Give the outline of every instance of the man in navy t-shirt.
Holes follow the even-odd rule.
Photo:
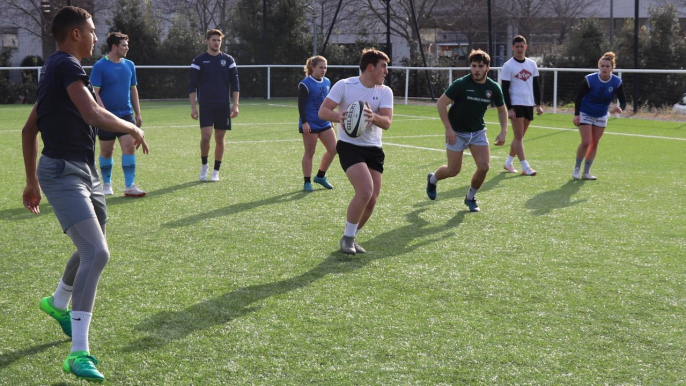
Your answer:
[[[200,145],[202,166],[199,177],[200,181],[206,181],[208,172],[208,159],[213,125],[215,130],[215,162],[210,181],[219,181],[219,171],[225,148],[224,140],[226,131],[231,129],[231,118],[237,117],[239,112],[239,84],[237,68],[233,57],[220,51],[223,35],[218,29],[207,30],[206,41],[208,48],[207,52],[195,57],[191,65],[190,74],[189,96],[191,105],[191,117],[196,120],[200,117],[201,137]],[[196,107],[196,99],[200,104],[200,115]],[[229,111],[229,105],[233,98],[233,106]]]
[[[88,381],[103,381],[104,377],[95,366],[99,362],[89,352],[88,334],[99,278],[109,258],[109,250],[105,235],[107,212],[102,186],[94,162],[96,127],[101,127],[110,131],[130,134],[138,147],[142,144],[144,153],[148,152],[143,132],[134,124],[121,120],[97,104],[91,83],[80,63],[83,58],[90,57],[97,39],[91,15],[81,8],[68,6],[61,9],[53,18],[51,31],[57,43],[57,52],[50,56],[42,69],[38,85],[37,100],[22,131],[22,147],[27,182],[23,194],[23,205],[36,215],[44,192],[63,230],[71,239],[77,249],[68,261],[60,281],[53,295],[41,299],[40,309],[55,319],[64,333],[72,338],[72,348],[63,364],[63,370]],[[36,165],[39,131],[44,144],[40,162]],[[68,310],[71,299],[72,311]]]

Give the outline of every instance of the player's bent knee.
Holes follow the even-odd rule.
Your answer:
[[[102,271],[109,261],[110,255],[109,250],[106,245],[96,246],[94,253],[93,268]]]

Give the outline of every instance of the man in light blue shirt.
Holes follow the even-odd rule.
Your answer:
[[[110,50],[108,54],[95,63],[90,76],[98,103],[116,116],[132,123],[139,127],[142,125],[135,67],[133,62],[125,58],[129,50],[128,36],[119,32],[114,32],[109,34],[106,41]],[[100,141],[100,154],[99,161],[105,195],[113,195],[111,179],[115,141],[118,137],[122,152],[121,161],[125,179],[125,196],[134,197],[146,196],[146,192],[139,189],[134,182],[135,178],[136,161],[134,141],[130,135],[110,132],[99,128],[98,136]]]

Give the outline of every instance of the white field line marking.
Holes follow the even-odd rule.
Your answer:
[[[682,141],[686,141],[686,138],[673,137],[659,136],[639,134],[623,133],[617,132],[605,131],[604,134],[634,137],[646,138],[675,140]],[[544,126],[530,125],[529,127],[562,131],[575,131],[579,130],[575,128],[574,129],[566,128],[550,127]],[[486,122],[492,124],[497,124],[494,122]]]
[[[686,138],[661,136],[641,134],[621,133],[617,132],[605,131],[604,134],[644,138],[686,141]],[[287,125],[294,125],[297,123],[291,122],[267,122],[263,123],[231,123],[235,126],[264,126]],[[397,117],[411,118],[413,119],[408,119],[398,120],[401,122],[417,120],[438,120],[441,118],[431,117],[427,117],[408,115],[402,115],[398,114]],[[197,123],[192,125],[153,126],[144,126],[143,129],[174,128],[189,128],[198,127]],[[531,125],[530,127],[553,130],[564,131],[578,131],[576,129]],[[442,136],[442,134],[437,135],[405,136],[392,137],[395,138],[411,138],[437,136]],[[21,128],[16,130],[4,130],[0,131],[0,134],[21,132]],[[495,125],[500,124],[495,122],[486,122],[486,123]],[[294,106],[278,105],[284,107],[292,107]]]

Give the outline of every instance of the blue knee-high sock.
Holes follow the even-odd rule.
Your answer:
[[[113,158],[104,158],[100,156],[99,158],[99,162],[102,176],[102,182],[110,184],[111,182],[111,175],[113,164]]]
[[[125,180],[125,187],[129,187],[133,184],[135,180],[136,158],[135,154],[131,155],[122,155],[122,166],[124,174]]]

